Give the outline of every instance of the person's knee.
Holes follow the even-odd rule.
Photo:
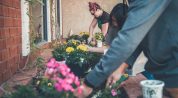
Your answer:
[[[178,98],[178,88],[166,88],[166,89],[172,97],[173,98]]]

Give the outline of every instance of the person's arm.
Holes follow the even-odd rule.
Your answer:
[[[126,65],[127,63],[130,70],[133,66],[138,57],[143,50],[142,46],[142,42],[132,54],[132,55],[125,61]]]
[[[98,87],[102,84],[113,71],[118,68],[118,66],[122,64],[134,51],[146,35],[159,17],[163,12],[168,5],[170,1],[171,0],[136,0],[131,4],[130,5],[130,10],[128,14],[127,20],[126,20],[124,25],[122,29],[118,34],[118,35],[113,41],[111,45],[111,47],[95,67],[86,77],[85,80],[85,84],[89,85],[88,86],[93,88]]]
[[[102,24],[101,32],[105,35],[104,36],[106,35],[108,31],[109,23],[106,23]]]
[[[95,27],[96,27],[97,23],[97,19],[95,18],[94,17],[91,23],[89,28],[90,38],[94,37],[93,36],[93,32]]]
[[[107,50],[109,46],[108,47],[104,46],[102,47],[88,47],[88,51],[92,52],[103,53]]]

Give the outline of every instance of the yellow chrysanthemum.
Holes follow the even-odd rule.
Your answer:
[[[49,88],[51,85],[52,87],[52,83],[48,83]]]
[[[129,75],[127,74],[122,75],[127,78],[128,78]]]
[[[66,52],[69,53],[73,52],[74,50],[74,48],[72,47],[68,47],[67,49],[66,47]]]
[[[84,33],[85,32],[80,32],[79,36],[80,35],[83,35]]]
[[[72,40],[72,42],[75,46],[77,43],[77,41],[76,40]]]
[[[88,35],[89,35],[89,32],[86,32],[83,34]]]
[[[82,45],[77,46],[77,49],[79,49],[83,51],[87,51],[87,46],[85,45],[80,44]]]

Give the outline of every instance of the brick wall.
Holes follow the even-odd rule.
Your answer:
[[[17,71],[21,57],[21,47],[22,43],[21,38],[21,13],[20,4],[20,0],[0,0],[0,84],[8,79]]]

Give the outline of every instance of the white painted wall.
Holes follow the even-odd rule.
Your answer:
[[[21,9],[22,23],[22,56],[27,56],[30,52],[30,47],[29,32],[30,32],[29,27],[29,15],[28,17],[27,13],[29,9],[29,4],[25,1],[27,0],[21,0]]]
[[[60,35],[63,35],[63,28],[62,30],[63,26],[62,21],[63,17],[61,16],[63,16],[62,13],[62,4],[61,0],[59,0],[60,2]]]
[[[47,0],[47,31],[48,35],[47,33],[48,41],[49,42],[51,42],[51,23],[50,14],[51,16],[50,11],[50,0]]]

